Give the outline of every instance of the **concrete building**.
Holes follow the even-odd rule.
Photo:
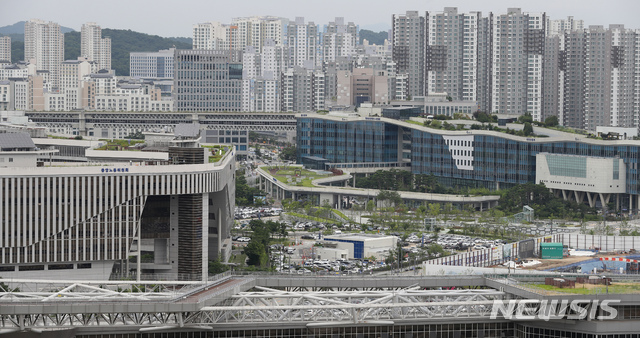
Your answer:
[[[325,77],[323,72],[319,70],[315,71],[299,67],[293,67],[283,72],[281,76],[281,110],[287,112],[314,112],[325,109]]]
[[[99,69],[111,69],[111,39],[108,37],[102,38],[102,31],[100,26],[93,22],[82,24],[81,33],[81,57],[85,57],[97,63]]]
[[[501,114],[510,114],[523,115],[529,112],[537,122],[542,120],[542,93],[543,85],[542,81],[543,67],[544,43],[546,20],[546,13],[526,13],[517,8],[509,8],[506,14],[495,16],[493,28],[492,107],[491,112]]]
[[[392,20],[392,32],[393,60],[396,64],[398,74],[403,73],[408,75],[408,94],[411,96],[422,96],[426,95],[425,71],[426,61],[426,37],[428,33],[428,29],[425,16],[419,15],[417,11],[408,11],[403,15],[393,15]]]
[[[334,22],[329,22],[329,24],[325,26],[322,35],[321,33],[322,56],[323,61],[335,61],[336,57],[344,57],[354,55],[359,42],[359,27],[352,22],[345,24],[343,17],[337,17]]]
[[[174,75],[174,58],[175,48],[171,48],[166,50],[161,50],[157,52],[130,52],[130,77],[134,78],[151,79],[173,79]]]
[[[90,74],[97,72],[100,65],[96,62],[87,57],[80,57],[76,60],[67,60],[61,63],[60,70],[60,86],[59,93],[46,93],[45,96],[50,95],[63,94],[64,98],[64,111],[69,111],[84,108],[83,101],[83,79]]]
[[[577,20],[572,16],[568,16],[567,19],[558,19],[554,20],[548,19],[547,26],[547,36],[558,36],[563,35],[568,32],[575,31],[579,31],[584,29],[584,20]]]
[[[288,65],[292,66],[303,67],[309,69],[321,66],[322,58],[319,37],[319,33],[318,26],[311,22],[305,23],[303,17],[297,17],[294,22],[290,22],[287,27],[286,38],[286,46],[288,47],[289,59]]]
[[[337,242],[339,248],[348,250],[349,254],[348,259],[365,259],[373,257],[376,260],[381,260],[387,257],[390,250],[396,249],[398,237],[392,236],[385,236],[365,234],[337,234],[323,237],[325,242]]]
[[[389,100],[389,87],[388,78],[386,72],[382,70],[375,70],[371,68],[356,68],[351,72],[342,70],[337,72],[337,86],[336,101],[338,105],[342,105],[359,107],[362,103],[367,102],[378,104],[386,104]]]
[[[285,35],[289,19],[271,16],[255,16],[251,17],[233,18],[231,27],[237,27],[233,34],[237,37],[237,48],[244,50],[248,46],[252,46],[257,53],[262,53],[264,45],[266,41],[273,41],[275,45],[282,46],[285,42]]]
[[[219,22],[207,22],[205,23],[200,23],[193,25],[193,49],[203,49],[207,50],[212,49],[222,49],[226,50],[233,49],[241,49],[238,45],[237,26],[222,24]]]
[[[175,50],[174,57],[175,70],[173,94],[174,106],[176,111],[204,112],[213,111],[240,112],[242,108],[242,52],[226,50]]]
[[[481,24],[481,12],[459,13],[455,7],[446,7],[443,12],[428,12],[427,20],[428,32],[426,36],[427,54],[426,58],[427,62],[426,76],[427,92],[445,92],[454,100],[477,101],[477,97],[480,77],[478,64],[482,62],[480,57],[486,57],[486,54],[482,54],[479,45],[484,35],[488,34]]]
[[[58,150],[37,150],[32,140],[25,134],[0,134],[0,180],[3,191],[0,195],[0,235],[0,267],[3,278],[28,278],[46,275],[51,279],[107,280],[113,274],[126,274],[132,269],[136,274],[163,274],[175,280],[206,280],[209,259],[226,259],[231,249],[229,231],[233,216],[228,211],[233,209],[235,189],[232,183],[235,172],[235,154],[233,150],[228,151],[220,163],[208,163],[208,150],[182,136],[178,137],[168,149],[169,156],[181,164],[146,165],[142,162],[116,162],[86,165],[79,163],[55,167],[36,165]],[[129,256],[136,256],[136,263],[129,263]],[[25,204],[26,198],[35,202]]]
[[[25,49],[24,57],[26,61],[34,60],[38,70],[45,70],[50,72],[50,81],[53,88],[58,88],[60,84],[60,66],[64,58],[64,35],[61,33],[59,24],[36,19],[32,19],[25,23],[25,39],[24,43]]]
[[[584,103],[585,129],[595,131],[597,126],[638,127],[638,92],[637,87],[639,83],[636,75],[640,66],[638,59],[639,52],[636,47],[639,40],[637,31],[626,29],[621,25],[612,25],[607,29],[601,26],[590,26],[585,32],[584,89]]]
[[[1,37],[0,38],[0,61],[5,62],[11,63],[11,37],[7,36],[3,36]]]

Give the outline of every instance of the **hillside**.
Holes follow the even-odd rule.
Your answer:
[[[24,41],[24,31],[25,21],[20,21],[14,24],[0,27],[0,35],[7,35],[12,37],[12,41]],[[61,32],[66,33],[75,31],[74,29],[67,27],[61,26]]]
[[[361,29],[360,32],[360,39],[359,43],[362,44],[363,40],[366,39],[368,40],[370,44],[383,45],[385,39],[388,39],[388,32],[384,31],[378,32],[374,32],[369,30]]]
[[[186,38],[166,38],[155,35],[150,35],[129,30],[107,29],[102,29],[102,33],[103,37],[110,37],[112,45],[112,67],[118,76],[129,76],[129,52],[151,52],[174,47],[180,49],[191,49],[192,45],[178,40],[187,41]],[[76,59],[80,54],[80,32],[71,32],[65,34],[65,59]]]

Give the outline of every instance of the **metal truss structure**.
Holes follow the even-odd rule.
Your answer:
[[[207,330],[219,327],[246,325],[257,327],[276,324],[285,324],[303,327],[343,324],[374,323],[390,323],[415,320],[462,318],[488,318],[494,299],[503,299],[506,293],[492,289],[440,290],[423,290],[416,286],[397,290],[357,291],[328,291],[292,292],[256,286],[257,292],[238,292],[237,286],[246,279],[228,278],[226,280],[200,284],[180,282],[142,282],[145,284],[126,282],[77,282],[69,283],[40,281],[36,284],[12,280],[10,290],[0,290],[0,332],[32,331],[39,332],[50,330],[77,328],[87,331],[113,330],[118,328],[143,332],[174,329]],[[221,302],[212,303],[205,301],[215,295],[221,295],[228,292]]]
[[[261,292],[245,292],[232,296],[223,304],[204,308],[192,318],[187,318],[187,322],[195,324],[252,323],[305,323],[312,326],[331,325],[346,323],[355,324],[359,323],[388,322],[422,319],[437,319],[461,317],[468,318],[488,318],[494,299],[504,299],[505,293],[491,289],[473,290],[423,290],[416,287],[390,291],[341,291],[291,292],[257,287]]]

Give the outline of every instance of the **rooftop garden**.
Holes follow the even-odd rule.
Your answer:
[[[221,160],[224,156],[229,150],[229,148],[225,146],[220,145],[204,146],[205,145],[201,146],[209,151],[208,156],[208,163],[215,163]]]
[[[102,150],[123,151],[140,151],[145,141],[143,140],[119,139],[110,139],[112,140],[104,139],[99,140],[107,143],[95,150]]]
[[[262,168],[279,181],[286,183],[293,186],[313,187],[312,182],[313,180],[335,176],[343,175],[343,171],[337,170],[330,172],[321,172],[304,169],[300,167],[289,167],[270,166]]]

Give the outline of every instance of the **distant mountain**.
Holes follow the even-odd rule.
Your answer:
[[[174,40],[179,42],[184,43],[191,45],[193,44],[193,39],[189,37],[168,37],[168,39]]]
[[[360,39],[359,43],[362,44],[363,40],[366,39],[368,40],[370,44],[383,45],[385,39],[388,39],[388,32],[384,31],[378,32],[376,34],[376,32],[364,29],[360,29]]]
[[[129,52],[155,52],[162,49],[168,49],[174,47],[178,49],[192,49],[192,44],[189,38],[166,38],[155,35],[150,35],[129,30],[107,29],[102,29],[102,36],[111,38],[112,49],[112,67],[118,76],[129,76],[129,60]],[[80,32],[70,32],[65,34],[65,60],[76,59],[80,54]]]
[[[0,27],[0,35],[8,35],[12,37],[12,41],[24,41],[24,31],[25,21],[21,21],[11,25]],[[67,27],[61,26],[61,32],[66,33],[75,31],[74,29]]]

